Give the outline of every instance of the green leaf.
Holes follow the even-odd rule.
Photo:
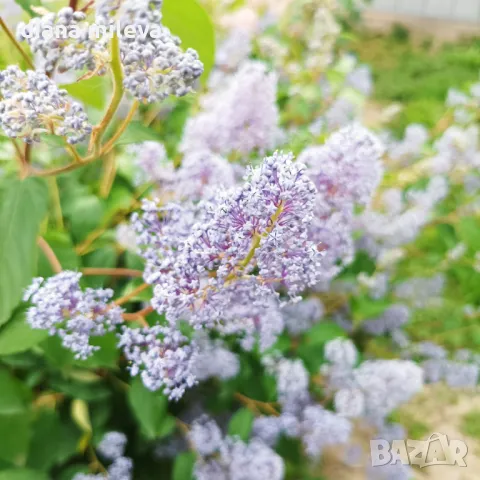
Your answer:
[[[374,300],[368,297],[361,297],[357,298],[353,298],[352,301],[353,319],[356,326],[365,320],[377,317],[382,314],[389,305],[388,301],[382,300]]]
[[[21,311],[16,314],[4,327],[0,329],[0,355],[8,355],[26,351],[39,343],[48,337],[48,331],[32,329],[27,323],[25,319],[25,312]]]
[[[95,251],[85,256],[84,263],[86,267],[97,268],[112,268],[116,266],[117,256],[117,250],[112,246],[106,246]],[[108,277],[103,275],[95,275],[84,278],[85,283],[87,283],[89,287],[96,288],[103,287]]]
[[[128,395],[128,399],[132,410],[145,436],[150,439],[159,438],[162,427],[162,424],[166,417],[167,413],[167,408],[168,402],[165,396],[158,392],[153,392],[147,389],[143,384],[140,378],[137,377],[133,379]]]
[[[32,17],[37,16],[37,14],[30,8],[33,6],[41,6],[41,4],[40,0],[15,0],[15,3],[18,5],[26,12]]]
[[[89,383],[71,380],[57,380],[51,380],[51,388],[73,398],[89,402],[102,400],[110,397],[111,393],[107,386],[99,382]]]
[[[175,460],[173,468],[172,480],[189,480],[193,479],[193,470],[195,462],[195,457],[194,453],[190,452],[185,452],[178,455]]]
[[[36,240],[41,222],[46,214],[48,205],[48,191],[44,181],[37,178],[30,178],[23,180],[11,179],[4,179],[0,191],[0,325],[6,322],[22,297],[23,289],[28,286],[34,274],[36,255]]]
[[[213,25],[209,16],[203,7],[196,0],[165,0],[162,7],[163,23],[171,29],[172,33],[180,37],[184,49],[191,48],[195,49],[198,53],[205,69],[202,79],[204,84],[207,80],[215,61],[215,33]]]
[[[157,433],[157,438],[162,438],[166,437],[170,435],[175,431],[176,427],[176,421],[175,417],[169,415],[164,418],[164,419]]]
[[[55,411],[47,410],[42,410],[33,425],[33,433],[31,441],[27,463],[29,467],[36,468],[40,470],[47,470],[56,465],[63,463],[76,454],[77,444],[80,436],[79,432],[72,424],[60,419],[59,415]]]
[[[72,235],[77,241],[82,240],[93,230],[101,224],[105,211],[105,207],[103,202],[99,198],[94,195],[90,195],[86,196],[77,196],[71,199],[63,208],[64,215],[68,218]]]
[[[30,427],[30,416],[25,412],[11,414],[0,414],[0,458],[16,464],[24,462],[27,454],[31,432]],[[9,480],[16,477],[3,477]]]
[[[0,480],[48,480],[47,474],[29,469],[20,468],[18,469],[13,469],[5,470],[0,472]]]
[[[24,414],[28,405],[28,398],[27,391],[22,383],[8,372],[7,370],[2,369],[0,372],[0,414],[4,414],[6,415],[19,413]]]
[[[345,336],[344,330],[338,325],[334,323],[329,321],[319,323],[310,329],[307,334],[307,343],[311,345],[323,345],[329,341],[339,337]]]
[[[460,240],[464,242],[468,247],[474,251],[480,250],[480,222],[474,217],[463,217],[458,224],[457,229],[458,236]]]
[[[229,423],[228,428],[228,434],[231,436],[236,436],[245,442],[248,441],[253,425],[254,418],[254,414],[250,410],[246,408],[241,408],[233,415]]]
[[[102,367],[107,368],[116,368],[118,359],[120,353],[117,347],[118,340],[115,333],[110,333],[100,337],[95,337],[91,339],[90,343],[95,346],[99,346],[101,348],[94,352],[93,355],[85,360],[79,360],[74,363],[80,366],[92,368],[98,368]]]
[[[99,110],[101,110],[105,107],[108,96],[108,77],[95,76],[94,77],[71,84],[61,85],[61,88],[65,89],[69,94],[82,102]]]
[[[116,145],[122,145],[135,144],[140,143],[146,141],[155,141],[159,142],[163,138],[150,128],[137,121],[135,121],[130,123],[124,133],[121,137],[116,143]]]

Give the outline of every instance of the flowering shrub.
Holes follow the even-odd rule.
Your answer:
[[[224,1],[202,7],[193,0],[102,0],[73,3],[53,13],[40,6],[27,9],[32,18],[18,25],[16,37],[3,22],[19,61],[0,72],[1,181],[0,224],[0,387],[7,395],[0,402],[0,478],[67,479],[281,480],[322,478],[324,460],[331,447],[342,451],[345,465],[354,462],[348,453],[363,448],[354,435],[361,424],[382,438],[402,438],[408,433],[391,416],[430,383],[443,381],[453,388],[474,388],[479,376],[478,336],[472,328],[479,314],[478,193],[480,187],[477,115],[480,85],[473,85],[469,93],[450,91],[443,116],[434,132],[413,124],[399,140],[386,131],[371,132],[361,125],[363,104],[373,88],[369,68],[344,51],[339,18],[346,13],[332,0],[297,0],[280,7],[262,1],[250,9],[254,20],[248,26],[231,20],[242,12]],[[411,478],[404,464],[373,471],[366,462],[368,478]],[[59,25],[79,35],[45,39],[39,31]],[[91,39],[91,25],[112,27],[112,35]],[[133,38],[125,33],[133,25],[156,33]]]

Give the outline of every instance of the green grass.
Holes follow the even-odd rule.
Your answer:
[[[462,420],[461,426],[461,430],[464,434],[475,438],[480,439],[480,410],[473,410],[464,416]]]
[[[435,48],[429,40],[420,45],[415,45],[410,41],[408,32],[398,27],[393,29],[391,35],[382,35],[362,32],[358,34],[358,40],[354,42],[353,49],[361,61],[371,65],[375,81],[374,100],[381,103],[398,102],[404,104],[404,110],[395,120],[392,128],[399,133],[407,124],[415,122],[422,123],[430,127],[434,126],[444,110],[444,101],[450,87],[463,88],[467,87],[479,78],[480,64],[480,39],[465,40],[454,44],[448,44]]]

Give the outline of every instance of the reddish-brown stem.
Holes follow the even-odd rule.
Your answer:
[[[95,2],[95,0],[91,0],[79,11],[84,12],[86,12]]]
[[[37,242],[38,245],[44,254],[52,268],[55,273],[59,273],[62,271],[62,267],[59,261],[54,252],[50,246],[42,237],[38,237]]]
[[[69,7],[73,9],[74,11],[78,9],[77,8],[78,0],[70,0],[69,3]]]
[[[144,283],[130,292],[130,293],[118,299],[113,303],[116,305],[122,305],[126,303],[143,291],[148,288],[150,287],[150,285],[145,283]]]
[[[104,275],[109,276],[117,276],[138,277],[142,277],[143,273],[142,271],[138,270],[123,268],[83,268],[82,271],[83,274],[89,276],[100,276]]]

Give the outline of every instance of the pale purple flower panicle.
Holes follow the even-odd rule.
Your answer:
[[[324,354],[326,359],[331,363],[337,365],[343,365],[351,368],[357,363],[358,353],[356,347],[350,339],[342,338],[338,338],[331,341],[326,344]]]
[[[357,356],[357,352],[351,341],[339,338],[327,343],[325,350],[325,357],[331,364],[322,366],[322,373],[326,376],[328,389],[335,392],[335,405],[338,412],[345,416],[361,416],[376,424],[382,421],[395,409],[412,398],[423,386],[424,378],[422,368],[409,360],[369,360],[354,368]]]
[[[282,458],[278,455],[268,446],[258,438],[253,438],[249,443],[245,443],[238,439],[227,436],[223,437],[217,424],[205,416],[203,416],[193,423],[189,438],[197,454],[197,459],[194,469],[194,475],[197,480],[262,480],[266,479],[277,480],[284,480],[284,466]]]
[[[300,434],[307,454],[311,457],[319,457],[327,446],[347,443],[350,437],[352,430],[352,424],[345,418],[325,409],[319,405],[311,405],[306,408],[303,413],[303,418],[300,427]]]
[[[240,361],[237,355],[225,347],[220,340],[210,340],[207,335],[198,334],[195,340],[199,349],[194,366],[193,375],[200,381],[210,378],[217,378],[224,380],[234,377],[239,373],[240,367]]]
[[[273,156],[266,158],[261,166],[252,170],[243,187],[226,191],[217,191],[211,198],[191,207],[170,205],[163,210],[150,203],[145,203],[143,216],[134,218],[140,245],[144,246],[144,256],[147,260],[145,281],[155,284],[153,306],[173,323],[182,318],[195,325],[214,325],[235,310],[235,298],[248,298],[252,306],[257,298],[262,304],[278,297],[271,286],[275,284],[284,286],[290,295],[298,295],[306,286],[315,284],[321,276],[321,254],[307,236],[307,230],[312,217],[316,189],[305,174],[302,164],[294,163],[291,155],[277,153]],[[257,266],[258,275],[253,272]]]
[[[309,173],[319,192],[319,195],[325,203],[336,209],[344,209],[346,205],[358,204],[367,206],[380,182],[383,174],[381,159],[383,148],[377,138],[364,128],[357,125],[352,125],[332,134],[325,145],[307,148],[299,157],[299,161],[305,163],[309,168]]]
[[[114,330],[117,325],[123,322],[122,316],[123,310],[119,307],[108,303],[113,295],[113,291],[109,289],[94,289],[88,288],[82,292],[79,283],[82,274],[70,271],[64,271],[44,281],[36,278],[29,289],[25,292],[24,301],[30,300],[32,305],[27,311],[26,319],[32,328],[48,330],[51,335],[58,335],[62,340],[63,346],[74,352],[77,358],[85,359],[100,347],[90,345],[90,336],[102,336],[106,333]]]
[[[133,478],[132,474],[133,466],[133,462],[131,458],[125,457],[119,457],[110,465],[107,471],[107,480],[132,480]]]
[[[174,400],[179,400],[186,390],[196,384],[196,380],[192,372],[194,367],[196,354],[196,346],[192,344],[177,330],[159,325],[154,326],[137,329],[125,327],[120,336],[119,346],[123,351],[130,364],[129,369],[132,376],[140,375],[145,386],[151,390],[163,389],[164,393]]]
[[[28,43],[33,53],[37,53],[41,55],[44,70],[51,74],[56,68],[60,72],[85,69],[101,74],[106,73],[106,66],[110,59],[108,48],[109,35],[101,36],[99,38],[89,37],[89,25],[86,20],[87,15],[79,11],[75,11],[69,7],[61,8],[57,13],[49,13],[32,19],[26,24],[22,21],[17,27],[17,38]],[[54,34],[57,30],[61,35],[61,39]]]
[[[274,148],[278,134],[278,123],[279,115],[276,103],[277,89],[277,77],[273,72],[269,72],[263,63],[256,61],[249,61],[243,63],[239,71],[232,76],[223,88],[217,89],[208,95],[204,101],[204,109],[197,115],[190,118],[187,122],[182,143],[182,150],[188,152],[207,149],[217,153],[227,155],[234,152],[242,154],[247,154],[256,150],[263,152]]]
[[[343,265],[348,265],[354,258],[353,226],[355,205],[368,205],[382,177],[383,171],[381,160],[383,149],[378,140],[367,130],[356,125],[345,128],[333,134],[325,145],[306,148],[299,156],[299,160],[307,165],[308,173],[318,190],[313,220],[310,226],[309,238],[317,243],[317,248],[324,254],[323,269],[323,280],[328,281],[339,273]]]
[[[175,171],[173,163],[168,160],[166,148],[162,143],[154,141],[147,141],[129,146],[128,151],[134,158],[134,162],[139,171],[135,179],[137,183],[155,182],[161,187],[172,182],[175,177]]]
[[[362,328],[367,332],[374,335],[383,335],[387,333],[391,333],[407,323],[410,317],[410,309],[405,305],[399,304],[395,304],[390,306],[377,318],[365,321],[362,325]]]
[[[122,30],[129,26],[133,25],[137,27],[141,26],[146,35],[121,35],[120,42],[121,60],[124,70],[124,87],[136,98],[140,101],[150,103],[164,99],[170,95],[183,96],[192,91],[196,81],[202,75],[204,68],[197,52],[190,48],[182,52],[180,39],[172,34],[169,29],[161,23],[162,18],[161,9],[163,1],[130,0],[122,3],[108,0],[101,2],[97,5],[96,22],[102,25],[111,25],[116,20],[120,22]]]
[[[229,188],[235,186],[236,182],[236,178],[234,166],[221,156],[205,150],[188,153],[183,159],[181,166],[176,172],[176,176],[170,187],[173,199],[182,200],[189,199],[193,201],[197,201],[203,198],[208,198],[208,194],[214,187],[222,187]]]
[[[127,438],[124,433],[112,431],[105,434],[97,449],[100,454],[107,459],[114,460],[122,456],[123,456],[127,442]]]
[[[216,64],[220,69],[228,71],[234,71],[240,66],[242,62],[248,58],[252,50],[252,42],[251,35],[248,31],[238,28],[231,32],[228,36],[219,46],[216,52]]]
[[[418,158],[421,154],[425,144],[429,138],[429,134],[426,128],[420,124],[411,124],[406,128],[403,140],[391,142],[388,146],[388,154],[391,159],[397,162],[401,162],[403,164],[407,164]]]
[[[411,399],[416,394],[423,388],[423,372],[421,368],[413,362],[405,360],[371,360],[361,364],[359,368],[355,371],[355,379],[356,383],[365,396],[365,416],[373,420],[380,418],[384,418],[394,410]]]
[[[283,412],[297,415],[310,402],[309,385],[309,374],[303,363],[300,359],[272,358],[267,357],[265,361],[267,370],[276,376],[278,400],[282,407]]]
[[[223,441],[223,436],[221,431],[216,422],[205,415],[194,421],[188,434],[188,440],[192,443],[195,450],[197,452],[202,456],[208,456],[213,454],[221,448]]]
[[[73,144],[83,141],[91,132],[92,128],[81,104],[68,97],[66,90],[58,89],[57,85],[43,73],[30,70],[26,72],[21,71],[17,66],[9,66],[6,70],[0,71],[0,92],[2,99],[0,103],[0,126],[10,138],[21,138],[27,143],[38,141],[41,134],[53,134],[66,137],[68,143]]]
[[[284,306],[281,311],[285,322],[285,326],[291,334],[297,335],[307,331],[315,324],[321,320],[324,314],[324,307],[322,303],[318,298],[313,297],[302,301]]]

